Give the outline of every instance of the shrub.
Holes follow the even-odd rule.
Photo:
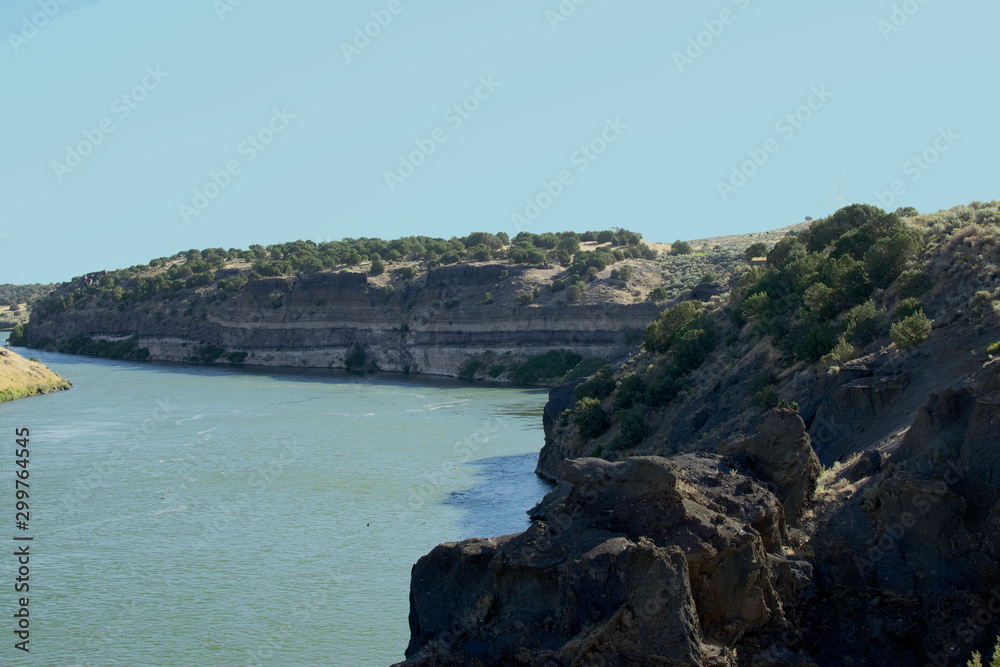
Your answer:
[[[593,398],[581,398],[576,404],[574,411],[574,423],[578,426],[581,436],[588,439],[597,437],[604,433],[610,425],[610,421],[600,402]]]
[[[579,378],[585,378],[600,370],[607,365],[604,359],[597,357],[592,357],[584,359],[561,378],[560,383],[566,383]]]
[[[651,430],[647,422],[645,412],[640,408],[634,407],[630,409],[621,411],[617,415],[621,430],[615,441],[616,449],[630,449],[641,443],[649,434]]]
[[[864,303],[853,308],[845,316],[844,323],[846,336],[855,343],[863,347],[876,338],[878,334],[878,320],[883,313],[884,309],[876,309],[873,301],[869,300]]]
[[[746,249],[743,255],[746,261],[748,262],[757,257],[765,257],[768,249],[766,244],[763,242],[756,242]]]
[[[829,354],[820,359],[822,363],[828,366],[835,366],[852,360],[855,356],[855,348],[842,336]]]
[[[671,246],[670,255],[687,255],[692,254],[693,250],[689,243],[681,241],[678,238]]]
[[[617,384],[613,394],[614,398],[614,406],[616,411],[630,408],[634,405],[645,402],[647,388],[647,384],[640,376],[633,372],[630,372],[623,375]]]
[[[701,313],[701,304],[695,301],[686,301],[663,311],[656,321],[646,327],[643,340],[646,349],[655,353],[668,351],[686,329]]]
[[[1000,356],[1000,342],[996,342],[987,347],[987,353],[993,356]]]
[[[383,262],[379,259],[374,259],[371,264],[371,267],[369,273],[374,276],[382,275],[385,271],[385,266]]]
[[[384,287],[381,292],[381,299],[383,303],[388,301],[394,296],[395,290],[394,286],[390,284]]]
[[[745,316],[750,318],[766,316],[770,309],[770,298],[766,292],[762,291],[749,296],[743,301],[742,310]]]
[[[517,296],[515,302],[516,306],[521,307],[527,306],[533,302],[534,298],[532,293],[524,293]]]
[[[488,371],[488,376],[495,379],[501,375],[506,369],[506,367],[502,365],[493,365]]]
[[[714,273],[708,272],[702,276],[700,283],[710,283],[715,281],[716,277]]]
[[[664,287],[660,286],[653,289],[649,294],[648,298],[655,302],[662,302],[666,300],[668,296],[666,291]]]
[[[804,338],[794,349],[795,355],[800,359],[814,364],[830,352],[837,343],[836,331],[830,323],[820,323],[809,328]]]
[[[919,297],[933,287],[933,279],[923,271],[912,269],[902,273],[898,279],[898,284],[897,293],[902,298],[911,298]]]
[[[776,406],[777,409],[787,409],[792,410],[795,412],[799,412],[799,406],[796,401],[780,401]]]
[[[232,352],[227,355],[227,359],[229,363],[234,364],[240,364],[244,362],[246,358],[248,353],[244,351],[240,351],[238,352]]]
[[[407,266],[402,268],[399,272],[400,277],[404,280],[410,280],[417,275],[417,269],[412,266]]]
[[[559,379],[579,364],[584,359],[581,355],[565,350],[551,350],[543,354],[531,357],[523,363],[518,365],[511,369],[511,376],[516,382],[532,384],[547,380]]]
[[[582,290],[575,284],[570,286],[567,290],[567,299],[572,302],[580,299],[582,295]]]
[[[593,398],[601,400],[610,396],[616,387],[611,366],[609,365],[604,365],[589,379],[577,386],[574,390],[574,397],[578,399],[587,398]]]
[[[553,292],[559,292],[565,289],[565,285],[564,281],[560,279],[555,279],[552,284],[552,288]]]
[[[981,290],[976,292],[974,296],[969,300],[968,305],[971,309],[978,309],[988,304],[992,301],[992,295],[989,291]]]
[[[360,370],[364,367],[366,360],[366,354],[361,345],[356,341],[345,359],[344,363],[347,370],[354,371]]]
[[[480,305],[489,305],[494,303],[494,298],[491,292],[487,291],[481,296],[480,301]]]
[[[904,318],[901,322],[892,325],[890,333],[893,341],[900,350],[908,350],[925,341],[929,336],[932,329],[931,322],[922,311]]]
[[[923,305],[914,298],[907,298],[895,307],[894,313],[897,318],[901,320],[906,318],[918,312],[923,312],[924,310]]]

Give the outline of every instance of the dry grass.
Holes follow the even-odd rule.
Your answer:
[[[39,362],[26,359],[12,350],[0,349],[0,402],[71,388],[71,383],[58,375]]]

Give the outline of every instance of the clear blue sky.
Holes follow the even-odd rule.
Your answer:
[[[0,283],[61,281],[90,271],[127,266],[186,249],[367,236],[463,235],[471,231],[556,231],[628,227],[660,241],[764,230],[829,214],[842,172],[842,195],[853,202],[872,202],[897,179],[906,192],[893,203],[929,211],[997,196],[997,93],[999,4],[985,1],[845,0],[833,3],[721,0],[699,3],[589,0],[421,1],[244,0],[229,12],[229,0],[5,0],[0,7],[0,115]],[[416,141],[435,150],[391,189],[385,172],[399,170],[399,156],[418,150]],[[719,193],[749,152],[768,159],[745,182]],[[344,48],[374,17],[386,23],[365,47],[345,55]],[[558,195],[537,217],[524,201],[545,192],[543,181]],[[677,59],[699,35],[704,48],[686,63]],[[920,167],[906,162],[925,151],[936,162]],[[556,22],[560,4],[576,11]],[[591,142],[600,155],[577,152]],[[66,148],[90,153],[76,159]]]

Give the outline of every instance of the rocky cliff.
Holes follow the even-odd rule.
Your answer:
[[[60,310],[40,302],[33,314],[27,333],[27,345],[71,350],[88,348],[66,344],[78,339],[117,341],[133,338],[134,349],[147,349],[149,359],[296,367],[341,368],[352,365],[388,371],[458,376],[470,359],[480,359],[485,366],[478,375],[486,377],[488,368],[499,366],[505,370],[531,356],[555,349],[566,349],[586,357],[612,358],[625,352],[628,343],[662,309],[650,301],[635,301],[624,282],[599,278],[578,301],[568,301],[565,291],[553,292],[550,274],[524,265],[467,263],[431,269],[404,281],[370,277],[358,272],[330,272],[249,281],[234,294],[219,297],[214,285],[131,304],[88,301]],[[100,276],[85,276],[55,293],[79,293],[85,282],[100,280]],[[635,265],[649,264],[644,274],[660,280],[655,263],[639,261]],[[218,281],[232,277],[225,270],[218,272]]]
[[[851,207],[770,249],[767,266],[749,270],[722,303],[670,310],[646,333],[644,349],[587,380],[554,388],[544,412],[545,443],[536,472],[559,485],[531,514],[532,526],[522,535],[442,545],[414,566],[407,664],[532,665],[901,665],[964,665],[975,650],[990,656],[1000,630],[1000,294],[1000,227],[971,224],[972,218],[997,219],[997,202],[976,204],[906,222],[866,207]],[[887,240],[858,244],[864,234],[884,234]]]

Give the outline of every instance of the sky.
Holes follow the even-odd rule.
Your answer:
[[[463,236],[475,230],[506,233],[628,228],[658,242],[762,231],[828,215],[847,202],[932,211],[998,196],[997,72],[999,3],[982,0],[843,0],[832,2],[609,0],[375,0],[331,2],[327,0],[3,0],[0,14],[0,283],[58,282],[101,269],[122,268],[192,248],[237,248],[306,239],[321,242],[350,237]]]

